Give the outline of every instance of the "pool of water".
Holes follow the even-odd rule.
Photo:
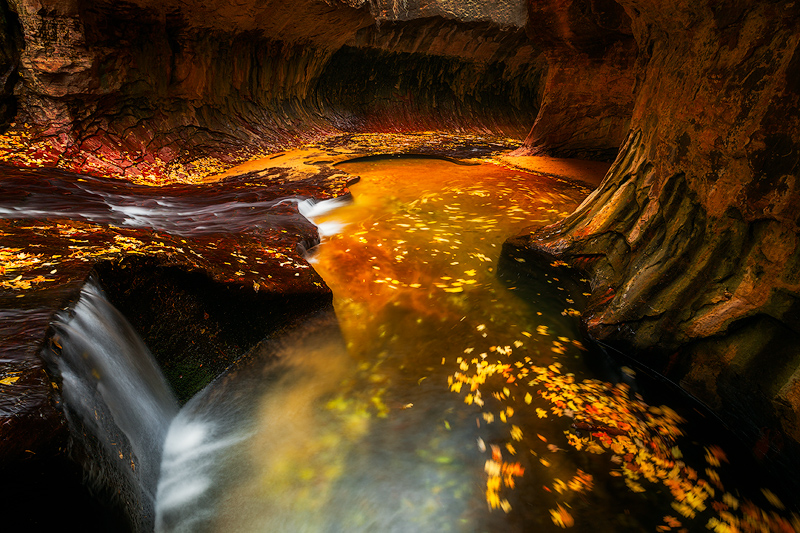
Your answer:
[[[516,257],[500,259],[502,241],[527,225],[552,223],[572,211],[589,192],[580,186],[489,164],[463,166],[442,160],[398,158],[346,163],[339,168],[360,177],[349,204],[312,218],[331,232],[309,259],[334,292],[335,317],[318,317],[303,329],[263,345],[261,352],[187,405],[167,440],[165,465],[174,460],[175,486],[193,487],[206,498],[188,505],[193,490],[169,492],[170,479],[161,479],[159,529],[166,531],[323,531],[472,532],[555,531],[571,527],[581,531],[766,531],[797,527],[797,520],[771,490],[751,483],[717,441],[699,441],[676,406],[649,405],[633,370],[606,363],[603,355],[586,349],[579,334],[578,315],[588,288]]]

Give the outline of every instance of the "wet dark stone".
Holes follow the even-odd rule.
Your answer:
[[[330,292],[310,285],[309,290],[289,293],[266,291],[255,292],[253,287],[237,283],[225,284],[216,282],[204,273],[162,264],[155,258],[128,258],[115,262],[103,262],[96,265],[95,272],[111,303],[121,311],[132,324],[158,361],[180,402],[184,403],[264,338],[290,325],[304,315],[331,306],[332,300]]]
[[[0,470],[3,482],[0,486],[0,509],[9,531],[56,531],[68,525],[89,532],[111,531],[125,533],[131,531],[129,524],[119,508],[112,504],[114,495],[94,491],[85,485],[85,476],[78,465],[66,456],[64,450],[57,446],[38,450],[37,455],[7,465]]]

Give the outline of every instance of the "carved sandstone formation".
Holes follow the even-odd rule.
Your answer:
[[[612,161],[627,133],[633,104],[634,65],[637,55],[637,44],[633,37],[629,17],[619,4],[611,0],[580,0],[568,2],[545,0],[528,2],[529,14],[528,35],[545,53],[548,66],[543,98],[538,115],[519,155],[543,155]]]
[[[642,362],[678,381],[684,388],[751,432],[757,454],[768,455],[778,451],[780,440],[766,441],[767,427],[779,424],[792,440],[800,440],[800,244],[800,188],[798,166],[800,152],[800,6],[793,2],[658,2],[622,0],[640,52],[633,112],[628,136],[604,182],[573,214],[559,224],[514,239],[513,245],[560,257],[591,274],[594,291],[584,321],[590,335],[638,357]]]
[[[0,2],[0,130],[6,129],[16,114],[16,101],[13,95],[14,86],[17,82],[19,57],[18,51],[22,42],[18,24],[15,14],[9,10],[5,3]]]
[[[529,117],[536,112],[544,61],[517,24],[524,24],[524,3],[517,1],[510,7],[483,8],[462,20],[439,18],[400,23],[401,19],[436,15],[450,3],[440,1],[441,9],[403,10],[408,16],[388,17],[376,12],[382,22],[379,30],[366,3],[315,0],[194,2],[137,0],[126,4],[105,0],[10,0],[10,8],[18,17],[25,45],[17,48],[20,81],[13,92],[21,110],[16,121],[33,127],[33,138],[48,141],[37,159],[69,169],[135,177],[160,171],[159,163],[210,155],[230,160],[249,152],[286,146],[337,131],[447,129],[517,133],[530,127]]]

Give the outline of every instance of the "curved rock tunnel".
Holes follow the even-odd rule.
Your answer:
[[[661,2],[654,0],[506,0],[489,3],[449,0],[152,1],[0,0],[0,97],[3,162],[18,167],[47,167],[149,183],[168,183],[176,176],[202,172],[209,160],[223,169],[259,153],[271,153],[336,136],[433,131],[518,139],[512,157],[541,155],[613,162],[601,185],[567,219],[508,239],[505,250],[550,262],[555,258],[591,280],[591,298],[581,320],[589,337],[677,383],[736,428],[751,445],[771,435],[765,457],[796,470],[800,435],[800,167],[800,4],[788,1]],[[7,459],[51,445],[59,423],[14,424],[2,430]],[[61,306],[88,272],[84,267],[41,305],[16,305],[14,291],[4,285],[4,308],[30,310]],[[47,389],[23,417],[54,421]],[[110,283],[125,277],[107,263],[97,269]],[[343,179],[324,168],[310,187]],[[19,347],[19,332],[10,326],[3,345]],[[32,427],[47,427],[35,437],[18,438]],[[28,350],[37,351],[39,342],[32,333]],[[204,265],[217,281],[225,276]]]

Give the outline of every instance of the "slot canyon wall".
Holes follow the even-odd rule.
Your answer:
[[[255,151],[279,149],[326,135],[345,132],[442,130],[527,137],[517,153],[615,161],[603,183],[572,216],[552,227],[534,229],[510,240],[509,247],[563,261],[589,274],[593,295],[583,319],[589,335],[610,347],[637,356],[643,364],[661,372],[750,433],[762,456],[775,456],[788,441],[800,442],[800,275],[798,163],[800,156],[800,4],[793,2],[614,0],[507,0],[502,2],[365,0],[234,1],[180,0],[117,2],[106,0],[0,0],[0,124],[39,147],[29,157],[37,164],[130,178],[163,172],[163,165],[212,155],[230,162]]]
[[[800,11],[794,2],[728,2],[664,3],[621,0],[640,53],[632,67],[634,104],[620,152],[601,186],[572,215],[557,225],[518,236],[511,246],[554,256],[590,274],[593,285],[591,301],[582,318],[589,335],[659,371],[713,408],[748,438],[757,456],[777,456],[790,441],[800,441],[800,298],[800,249],[798,245],[800,127]],[[527,141],[531,150],[566,152],[559,138],[549,143],[546,128],[538,128],[548,107],[546,102]]]
[[[338,1],[305,0],[301,2],[99,2],[78,0],[12,1],[5,10],[8,25],[5,70],[13,71],[4,94],[20,108],[14,126],[28,125],[34,138],[44,143],[39,159],[71,169],[131,176],[159,172],[159,163],[207,155],[229,160],[260,149],[272,150],[337,131],[396,131],[438,129],[480,130],[517,134],[530,128],[529,119],[539,104],[539,81],[546,69],[545,60],[524,34],[524,15],[495,22],[488,13],[463,22],[419,12],[409,22],[375,8],[380,27],[364,1],[353,7]]]

